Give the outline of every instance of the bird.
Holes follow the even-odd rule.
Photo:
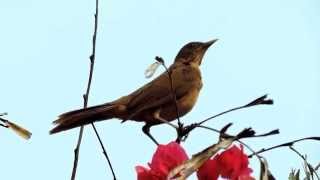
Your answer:
[[[177,116],[181,117],[190,112],[196,103],[201,89],[203,85],[200,68],[201,63],[204,56],[209,47],[219,39],[214,39],[206,42],[190,42],[183,46],[175,57],[174,62],[167,70],[148,83],[131,93],[113,101],[98,105],[82,109],[75,110],[61,114],[53,123],[56,126],[50,130],[50,134],[53,134],[95,122],[110,119],[119,119],[123,121],[130,120],[140,122],[144,122],[145,124],[142,128],[143,133],[147,135],[152,141],[158,144],[155,138],[151,135],[150,130],[152,126],[175,120]],[[172,92],[176,95],[174,97]]]

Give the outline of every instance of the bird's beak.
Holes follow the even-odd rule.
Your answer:
[[[218,39],[214,39],[210,41],[204,43],[204,48],[207,49],[213,44],[217,41],[218,41]]]
[[[200,58],[199,65],[201,65],[202,59],[202,58],[209,47],[217,41],[219,40],[217,39],[213,39],[213,40],[206,42],[203,43],[201,49],[202,53],[202,57]]]

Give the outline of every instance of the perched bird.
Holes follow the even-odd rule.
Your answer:
[[[56,126],[49,132],[52,134],[67,130],[94,122],[104,120],[115,118],[123,120],[131,120],[139,122],[146,122],[142,129],[143,132],[156,143],[157,143],[150,133],[150,127],[162,123],[171,121],[176,119],[178,114],[180,117],[191,111],[197,100],[200,91],[202,87],[201,73],[199,67],[201,64],[204,54],[211,45],[217,41],[215,38],[214,40],[206,42],[191,42],[182,47],[175,59],[173,64],[169,67],[167,72],[165,72],[150,82],[128,95],[121,97],[117,100],[88,108],[71,111],[60,115],[58,119],[53,122]],[[176,97],[176,103],[172,93],[172,89]],[[171,80],[169,79],[169,72],[171,76]],[[178,113],[177,112],[176,107],[177,105]]]

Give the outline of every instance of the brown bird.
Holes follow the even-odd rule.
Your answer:
[[[166,71],[153,80],[132,93],[122,97],[114,101],[84,109],[76,110],[62,114],[57,120],[53,122],[56,126],[49,132],[52,134],[67,130],[94,122],[114,118],[125,120],[131,120],[139,122],[146,122],[142,129],[143,132],[156,143],[157,143],[150,133],[150,127],[155,125],[174,120],[177,118],[176,104],[172,94],[172,90],[176,94],[176,99],[178,114],[180,117],[191,111],[197,100],[200,91],[202,87],[201,73],[199,68],[206,50],[218,40],[216,39],[204,43],[202,42],[191,42],[185,45],[178,53],[173,64],[168,68],[172,81],[172,88],[171,90],[171,82],[168,74]]]

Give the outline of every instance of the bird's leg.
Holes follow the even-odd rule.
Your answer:
[[[142,128],[143,133],[149,137],[156,145],[160,145],[159,144],[156,140],[150,133],[150,125],[149,124],[145,124]]]
[[[171,123],[165,119],[160,116],[160,113],[161,109],[159,109],[155,111],[153,115],[154,118],[162,122],[167,124],[176,129],[178,129],[178,126],[175,125]]]

